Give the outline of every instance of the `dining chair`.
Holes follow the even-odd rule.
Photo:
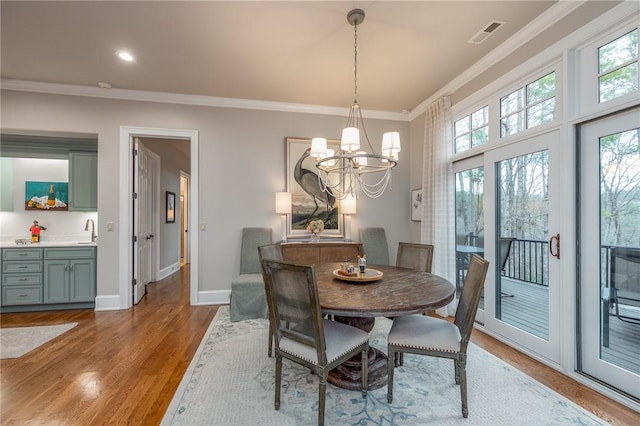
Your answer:
[[[327,378],[330,371],[359,353],[362,358],[361,376],[362,380],[362,397],[367,398],[367,365],[369,345],[369,337],[367,332],[345,324],[322,318],[314,266],[299,265],[270,260],[262,260],[262,266],[265,276],[265,285],[269,307],[269,312],[275,339],[274,351],[276,360],[275,371],[275,395],[274,408],[279,411],[282,374],[282,363],[284,358],[310,369],[319,378],[318,411],[318,424],[323,426],[325,406]]]
[[[393,387],[395,360],[396,352],[407,353],[453,359],[454,363],[455,381],[460,387],[463,417],[468,418],[466,366],[467,349],[487,272],[489,261],[473,254],[470,259],[468,272],[464,283],[453,323],[444,319],[421,315],[412,315],[395,318],[388,336],[388,386],[387,399],[390,404],[393,400]]]
[[[431,272],[434,246],[433,245],[399,242],[396,260],[396,267],[401,267],[424,272]]]
[[[375,228],[359,228],[359,239],[362,244],[364,253],[368,264],[390,265],[389,256],[389,250],[386,237],[386,233],[384,228]]]
[[[258,247],[258,250],[260,262],[263,260],[272,260],[283,261],[282,247],[280,243],[277,243]],[[268,352],[268,357],[271,357],[273,348],[273,339],[274,333],[272,329],[272,325],[269,317],[269,329]],[[264,269],[263,272],[263,281],[265,281],[264,278]],[[265,292],[266,295],[266,289]]]
[[[396,267],[401,267],[424,272],[431,272],[434,246],[432,245],[408,243],[404,242],[399,242],[396,260]],[[403,356],[401,352],[397,352],[395,358],[395,367],[399,366],[403,364]]]
[[[230,308],[230,321],[239,321],[248,319],[267,318],[267,305],[263,279],[259,257],[258,247],[272,243],[272,228],[248,227],[242,229],[240,265],[240,273],[231,281]]]

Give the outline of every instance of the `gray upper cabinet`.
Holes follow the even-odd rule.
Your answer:
[[[97,211],[97,153],[77,152],[71,152],[69,155],[69,211]]]

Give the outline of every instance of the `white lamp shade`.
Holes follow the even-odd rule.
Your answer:
[[[327,148],[325,157],[331,157],[335,155],[335,151],[332,149]],[[331,167],[335,166],[336,160],[335,159],[327,161],[327,166]]]
[[[315,137],[317,138],[312,138],[310,156],[316,158],[321,158],[326,156],[327,146],[327,142],[326,138]]]
[[[343,151],[350,152],[357,151],[360,147],[360,142],[359,129],[355,127],[347,127],[342,130],[341,148]]]
[[[343,214],[352,215],[352,214],[356,214],[356,197],[350,194],[345,197],[345,198],[341,200],[341,210]]]
[[[275,209],[277,214],[291,214],[291,193],[287,192],[276,192]]]
[[[393,150],[397,152],[401,151],[400,137],[398,132],[392,131],[394,132],[386,132],[383,134],[382,147],[381,151],[384,152],[387,150]]]

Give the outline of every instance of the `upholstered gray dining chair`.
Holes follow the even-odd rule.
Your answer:
[[[466,364],[468,343],[473,329],[473,325],[489,264],[487,260],[473,254],[470,259],[468,272],[464,283],[453,323],[443,319],[421,315],[413,315],[397,317],[394,321],[388,336],[388,390],[387,399],[390,404],[393,400],[393,387],[395,360],[395,354],[399,352],[454,359],[455,382],[460,385],[463,418],[468,418]]]
[[[396,266],[424,272],[431,272],[434,246],[433,245],[399,242],[396,260]]]
[[[359,228],[359,239],[362,244],[364,253],[366,256],[367,264],[390,265],[389,256],[389,250],[386,237],[385,228]]]
[[[272,260],[283,261],[282,248],[279,242],[274,244],[272,244],[258,247],[258,252],[260,261],[265,260]],[[268,354],[269,357],[271,357],[273,348],[273,339],[274,333],[271,326],[271,321],[270,320],[269,329]],[[264,279],[264,270],[263,272],[263,281]]]
[[[367,355],[369,347],[368,333],[355,327],[322,318],[315,274],[313,266],[298,265],[270,260],[262,260],[262,266],[265,277],[265,285],[269,307],[270,319],[275,336],[275,395],[274,408],[279,411],[282,374],[282,362],[284,358],[308,368],[317,375],[319,382],[318,424],[323,426],[325,406],[327,378],[330,371],[359,353],[362,358],[362,396],[366,399],[367,389]]]
[[[272,228],[247,227],[242,229],[240,268],[240,274],[233,279],[231,283],[230,306],[230,321],[238,321],[259,318],[268,318],[267,305],[259,256],[258,247],[272,243]]]

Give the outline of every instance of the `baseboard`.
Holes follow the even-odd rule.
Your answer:
[[[169,265],[169,266],[158,271],[158,275],[156,281],[159,281],[165,278],[180,269],[180,263],[179,261]]]
[[[196,305],[220,305],[229,304],[230,296],[230,290],[217,290],[215,291],[199,291]]]
[[[124,308],[120,304],[121,299],[120,295],[108,295],[106,296],[97,296],[95,299],[95,311],[105,311],[120,310]]]

